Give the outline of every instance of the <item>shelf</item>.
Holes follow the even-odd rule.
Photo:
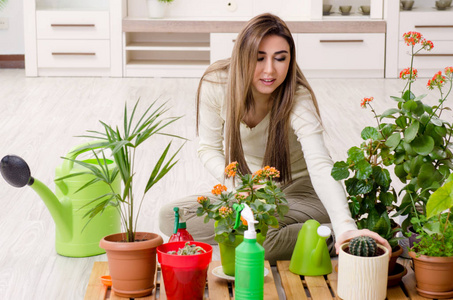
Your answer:
[[[126,45],[125,50],[139,50],[162,51],[210,51],[210,47],[209,42],[190,43],[186,42],[174,42],[170,43],[166,42],[131,42]]]
[[[130,60],[125,67],[125,77],[194,77],[198,78],[202,76],[209,64],[209,61],[202,60],[200,61],[191,60],[181,61],[172,60],[164,61],[142,60]]]
[[[162,67],[177,68],[183,66],[192,66],[196,67],[197,66],[207,68],[205,67],[209,66],[209,61],[199,60],[200,61],[185,60],[187,61],[179,60],[180,61],[172,60],[168,60],[164,61],[158,60],[132,60],[128,62],[127,61],[127,66],[130,66],[136,68]]]

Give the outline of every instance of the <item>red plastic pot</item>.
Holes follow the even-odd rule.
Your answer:
[[[185,242],[174,242],[161,245],[157,248],[158,261],[161,265],[162,274],[164,282],[166,294],[168,300],[192,300],[203,299],[205,289],[208,267],[212,257],[212,246],[205,243],[193,241],[189,244],[194,244],[203,248],[207,252],[202,254],[192,255],[182,255],[168,254],[169,251],[177,251],[185,246]]]

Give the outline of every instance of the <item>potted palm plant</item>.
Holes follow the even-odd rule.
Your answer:
[[[112,288],[116,295],[123,297],[141,297],[151,294],[154,288],[154,278],[156,262],[156,247],[163,243],[162,237],[154,233],[137,232],[137,223],[146,193],[161,179],[169,172],[176,163],[175,158],[182,146],[170,156],[171,140],[167,145],[152,169],[140,198],[136,200],[135,177],[137,176],[135,168],[138,164],[136,150],[150,138],[156,135],[166,135],[181,138],[161,131],[181,117],[163,117],[168,110],[164,104],[157,106],[156,102],[151,103],[144,111],[142,115],[135,120],[135,116],[139,102],[138,100],[129,116],[126,105],[124,112],[123,128],[114,127],[100,121],[103,127],[103,131],[88,131],[91,133],[82,137],[95,138],[94,142],[76,150],[76,152],[88,149],[92,150],[100,168],[91,166],[82,161],[74,160],[73,161],[88,168],[95,178],[80,189],[100,181],[112,186],[116,177],[120,176],[124,190],[120,193],[116,193],[112,187],[111,192],[93,200],[94,207],[85,214],[90,219],[101,213],[108,207],[114,206],[121,216],[123,232],[104,237],[100,242],[100,246],[106,250],[113,284]],[[109,150],[117,167],[114,171],[104,167],[106,159],[105,151]]]
[[[453,174],[451,174],[444,185],[435,191],[430,197],[427,202],[426,209],[426,218],[423,217],[423,227],[419,227],[418,232],[420,241],[415,243],[409,254],[413,260],[414,269],[417,286],[416,287],[419,294],[425,297],[432,298],[449,298],[453,297],[453,226],[452,222],[453,220],[452,210],[453,206]]]

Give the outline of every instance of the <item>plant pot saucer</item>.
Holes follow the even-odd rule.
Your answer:
[[[442,299],[452,298],[453,296],[453,291],[443,292],[438,292],[426,291],[422,290],[417,287],[416,288],[416,289],[419,295],[429,298]]]
[[[422,296],[424,297],[440,299],[450,298],[453,297],[453,291],[443,292],[436,292],[426,291],[422,290],[417,287],[416,288],[417,292]]]
[[[395,266],[394,270],[391,275],[390,273],[388,276],[388,281],[387,286],[390,287],[398,285],[402,278],[403,277],[407,274],[407,270],[405,266],[401,265],[400,263],[396,263]]]

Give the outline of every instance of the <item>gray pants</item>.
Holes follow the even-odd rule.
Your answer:
[[[309,177],[302,177],[282,187],[289,205],[289,210],[282,221],[279,217],[279,228],[269,228],[265,241],[263,245],[265,249],[265,258],[269,261],[271,265],[275,265],[277,260],[290,260],[294,248],[296,243],[299,231],[306,220],[313,219],[324,225],[330,226],[330,219],[326,210],[316,194],[313,188]],[[210,220],[207,224],[203,222],[204,216],[200,217],[196,216],[196,211],[199,206],[197,199],[198,196],[209,196],[212,201],[215,197],[210,193],[205,193],[194,196],[189,196],[184,198],[167,204],[162,207],[160,212],[159,219],[160,230],[166,235],[170,236],[173,232],[174,218],[174,207],[183,208],[188,230],[195,240],[211,244],[216,244],[214,237],[214,221]],[[335,255],[334,242],[334,238],[330,237],[327,242],[331,255]]]

